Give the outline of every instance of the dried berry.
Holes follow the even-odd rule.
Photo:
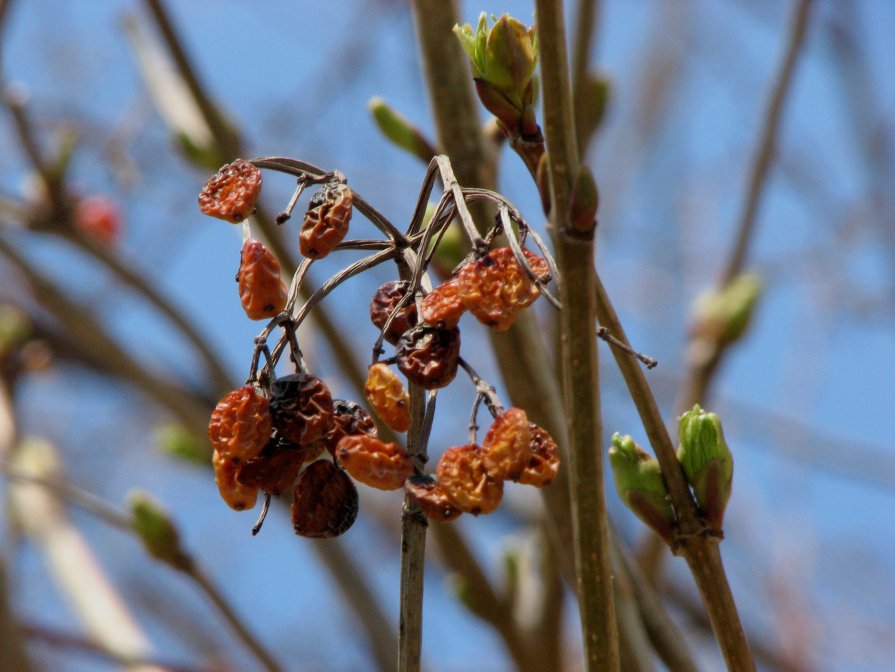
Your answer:
[[[504,331],[510,327],[518,313],[536,300],[540,294],[537,285],[530,280],[509,247],[494,249],[481,259],[467,263],[460,270],[457,277],[460,297],[464,305],[481,322],[499,331]],[[545,260],[525,249],[524,254],[537,277],[545,280],[550,276]]]
[[[455,378],[459,362],[460,350],[460,333],[457,327],[450,329],[428,326],[418,326],[404,333],[396,346],[396,362],[399,369],[409,381],[429,390],[445,387]]]
[[[550,483],[558,474],[560,463],[559,446],[546,430],[533,423],[529,423],[530,434],[531,438],[529,446],[528,462],[518,479],[519,483],[541,487]]]
[[[398,304],[405,296],[410,285],[405,281],[391,281],[380,286],[370,303],[370,318],[373,324],[381,330],[385,325],[388,318]],[[416,303],[410,300],[398,311],[384,335],[386,341],[395,345],[403,333],[418,323]]]
[[[218,403],[211,416],[208,429],[208,437],[211,444],[223,456],[235,463],[247,460],[259,454],[266,444],[271,433],[272,422],[268,399],[258,394],[252,386],[247,385],[229,393]]]
[[[252,214],[261,189],[261,171],[248,161],[238,160],[222,167],[205,185],[201,191],[198,199],[200,210],[205,214],[234,223],[239,223]]]
[[[453,505],[436,480],[428,476],[418,475],[410,477],[404,484],[404,490],[429,519],[444,522],[452,520],[460,516],[462,512]]]
[[[326,449],[334,455],[336,447],[339,441],[346,436],[365,435],[374,437],[378,435],[377,428],[373,419],[368,412],[356,403],[345,400],[334,400],[334,406],[333,425],[325,440]]]
[[[401,488],[405,480],[413,474],[413,462],[410,456],[395,443],[385,443],[377,438],[362,434],[342,438],[337,445],[335,456],[340,466],[344,469],[356,480],[366,485],[383,490],[395,490]]]
[[[460,297],[459,285],[455,277],[437,287],[423,298],[420,305],[420,314],[424,322],[446,328],[452,328],[456,326],[466,309]]]
[[[499,480],[518,480],[529,461],[531,436],[527,415],[522,409],[511,407],[497,417],[487,432],[482,442],[483,463],[490,477]]]
[[[338,536],[348,530],[355,521],[358,511],[358,493],[350,478],[340,469],[329,460],[319,460],[307,466],[301,475],[295,487],[292,508],[292,522],[296,534],[306,537],[317,538],[326,538]]]
[[[213,464],[215,476],[215,480],[222,498],[230,508],[239,511],[251,509],[255,506],[257,500],[258,488],[241,484],[237,479],[237,474],[241,467],[216,449],[213,453]]]
[[[280,437],[300,445],[307,445],[325,437],[333,426],[333,401],[329,390],[324,381],[317,377],[306,373],[300,373],[280,377],[271,386],[270,411],[274,427]]]
[[[272,437],[260,455],[247,461],[241,465],[236,475],[236,479],[240,484],[257,488],[274,495],[278,495],[292,486],[303,465],[317,459],[324,450],[323,443],[319,441],[303,446]]]
[[[404,432],[408,430],[411,424],[409,395],[403,384],[396,374],[386,364],[378,363],[370,367],[364,389],[366,397],[376,413],[393,431]]]
[[[347,185],[339,183],[329,183],[316,193],[310,200],[300,235],[300,251],[306,258],[319,259],[328,255],[344,238],[347,233],[352,212],[353,200],[353,193]]]
[[[259,241],[250,239],[245,241],[242,248],[240,265],[237,275],[241,302],[247,316],[251,319],[256,320],[274,317],[284,309],[287,299],[287,288],[280,275],[280,265],[276,257]]]
[[[499,506],[503,492],[503,481],[490,478],[485,467],[481,449],[477,445],[470,444],[449,448],[441,457],[437,466],[437,476],[440,487],[451,503],[459,510],[476,515],[490,513]]]

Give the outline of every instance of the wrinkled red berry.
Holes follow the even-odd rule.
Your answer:
[[[198,199],[200,210],[205,214],[234,223],[239,223],[252,214],[261,189],[261,171],[248,161],[237,160],[232,163],[224,165],[205,185],[201,191]]]
[[[274,427],[280,437],[297,444],[304,445],[312,443],[325,437],[333,425],[333,401],[329,390],[324,381],[317,377],[306,373],[283,376],[272,383],[271,388],[270,411]]]
[[[311,198],[300,233],[300,252],[306,257],[313,259],[320,259],[328,255],[344,238],[348,231],[353,205],[353,193],[347,185],[339,183],[328,183]]]
[[[373,324],[381,330],[395,308],[408,291],[409,283],[405,281],[391,281],[380,286],[370,303],[370,318]],[[403,333],[417,324],[417,308],[415,302],[409,300],[396,314],[384,336],[385,340],[392,344],[396,343]]]
[[[291,487],[304,464],[316,460],[324,450],[322,442],[316,442],[303,446],[273,438],[259,455],[242,464],[236,474],[236,479],[240,484],[257,488],[277,496]]]
[[[386,365],[382,363],[376,363],[370,367],[364,389],[366,397],[373,409],[388,427],[397,432],[404,432],[408,430],[411,423],[409,394],[398,376]]]
[[[436,480],[428,476],[418,475],[407,479],[404,484],[404,490],[429,519],[444,522],[452,520],[460,516],[462,512],[453,505]]]
[[[481,450],[477,445],[469,444],[450,448],[444,452],[438,463],[436,472],[439,486],[452,504],[461,511],[475,515],[491,513],[499,506],[503,493],[503,481],[493,479],[489,476],[485,467]]]
[[[445,387],[455,378],[459,362],[460,350],[460,333],[458,328],[448,329],[429,326],[418,326],[404,333],[396,346],[396,365],[409,381],[429,390]]]
[[[221,497],[229,507],[237,511],[247,510],[254,507],[257,500],[258,488],[250,485],[244,485],[237,480],[237,475],[241,467],[216,449],[213,453],[213,464],[216,482]]]
[[[513,406],[496,417],[482,441],[483,462],[488,473],[493,479],[508,480],[518,480],[529,461],[531,436],[526,412]]]
[[[355,480],[371,487],[383,490],[395,490],[401,488],[405,480],[413,474],[413,462],[410,456],[395,443],[386,443],[372,436],[362,434],[342,438],[337,445],[335,455],[339,465],[349,473]]]
[[[457,276],[460,298],[467,309],[481,322],[500,332],[510,328],[518,313],[536,300],[540,294],[537,285],[530,280],[508,246],[492,250],[483,258],[464,264]],[[549,276],[548,266],[544,260],[528,250],[522,250],[536,276],[546,280]]]
[[[368,412],[359,405],[351,401],[343,400],[334,400],[334,406],[333,425],[325,440],[326,448],[333,456],[338,443],[344,436],[367,435],[374,437],[378,435],[376,424]]]
[[[242,248],[240,265],[237,275],[241,302],[247,316],[251,319],[256,320],[274,317],[284,309],[287,301],[287,288],[280,275],[280,265],[276,257],[259,241],[250,239],[245,241]]]
[[[541,487],[550,483],[558,473],[560,465],[559,446],[546,430],[533,423],[529,423],[531,439],[529,446],[528,461],[518,480],[519,483]]]
[[[358,511],[358,492],[348,475],[329,460],[319,460],[307,466],[301,475],[295,487],[292,508],[292,520],[294,531],[301,536],[315,538],[326,538],[339,536],[349,529],[356,519]]]
[[[455,277],[438,286],[423,298],[420,305],[420,313],[422,320],[427,323],[449,329],[455,327],[466,309],[460,297],[459,285]]]
[[[271,418],[268,399],[258,394],[252,386],[246,385],[227,394],[216,406],[211,416],[208,429],[208,437],[211,444],[224,457],[236,463],[252,458],[259,454],[266,444],[271,434]]]

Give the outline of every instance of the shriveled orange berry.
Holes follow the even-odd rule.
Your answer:
[[[338,464],[360,483],[382,490],[395,490],[401,488],[405,480],[413,474],[413,462],[410,456],[395,443],[386,443],[372,436],[362,434],[342,438],[338,443],[335,454]]]
[[[201,191],[198,199],[200,210],[205,214],[234,223],[239,223],[252,214],[261,189],[262,180],[260,170],[249,162],[240,159],[225,165],[207,182]]]
[[[420,315],[424,322],[449,329],[455,327],[459,321],[466,308],[460,297],[459,285],[455,277],[436,287],[422,299],[420,306]]]
[[[533,423],[529,423],[531,438],[529,449],[528,462],[518,479],[519,483],[541,487],[549,484],[558,473],[560,465],[559,446],[546,430]]]
[[[218,487],[220,495],[230,508],[239,511],[251,509],[255,506],[257,500],[258,488],[240,483],[237,478],[241,465],[234,462],[216,449],[213,453],[213,464],[215,476],[215,481]]]
[[[246,385],[227,394],[216,406],[211,416],[208,429],[208,437],[211,445],[225,457],[236,463],[250,459],[259,454],[266,444],[271,434],[272,424],[268,399],[259,394],[252,386]]]
[[[381,330],[386,323],[388,318],[407,293],[410,283],[406,281],[391,281],[380,286],[370,303],[370,318],[372,323]],[[396,314],[384,336],[385,340],[392,344],[396,343],[403,333],[417,324],[417,308],[415,302],[410,300]]]
[[[502,480],[517,480],[528,463],[530,455],[530,444],[531,438],[528,418],[524,410],[512,406],[497,417],[487,432],[482,442],[483,462],[488,473],[492,478]]]
[[[386,365],[380,362],[371,366],[368,371],[368,376],[364,388],[365,396],[376,413],[393,431],[404,432],[408,430],[411,423],[409,394],[398,376]]]
[[[358,512],[358,492],[348,475],[329,460],[319,460],[307,466],[299,478],[294,490],[294,497],[291,511],[294,531],[301,536],[315,538],[327,538],[341,535],[353,525]]]
[[[439,486],[452,504],[461,511],[475,515],[491,513],[499,506],[503,493],[503,481],[491,478],[488,474],[480,447],[474,444],[470,444],[450,448],[444,452],[438,463],[436,472]]]
[[[345,400],[334,400],[333,425],[325,440],[325,448],[333,455],[339,441],[346,436],[365,435],[376,437],[378,433],[375,422],[368,412],[359,405],[351,401]]]
[[[272,383],[271,388],[270,411],[274,427],[280,437],[300,445],[307,445],[325,437],[333,427],[333,403],[330,391],[322,379],[306,373],[299,373],[281,377]]]
[[[429,390],[445,387],[455,378],[458,368],[460,352],[460,331],[456,327],[449,329],[431,326],[421,325],[404,333],[398,343],[396,349],[396,365],[409,381]]]
[[[508,246],[492,250],[485,257],[465,264],[460,270],[457,277],[460,298],[467,309],[481,322],[499,331],[508,330],[519,312],[535,301],[541,295],[537,285],[530,280]],[[527,250],[522,251],[537,277],[546,279],[549,273],[546,261]]]
[[[444,522],[452,520],[460,516],[462,512],[453,505],[436,480],[429,476],[415,475],[405,481],[404,486],[405,493],[410,497],[429,519]]]
[[[344,238],[348,231],[353,205],[353,193],[347,185],[339,183],[328,183],[311,198],[300,233],[300,251],[306,258],[319,259],[328,255]]]
[[[280,274],[280,265],[277,259],[260,241],[249,239],[243,244],[240,265],[237,275],[241,303],[249,319],[257,320],[274,317],[284,309],[287,301],[288,290]]]
[[[257,488],[274,495],[278,495],[292,486],[304,464],[314,461],[323,453],[324,447],[320,441],[303,446],[276,438],[272,438],[259,455],[243,463],[237,471],[236,478],[240,484]]]

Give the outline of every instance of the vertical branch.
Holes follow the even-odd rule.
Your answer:
[[[536,0],[536,14],[539,36],[548,173],[551,202],[550,221],[561,277],[561,299],[564,307],[561,312],[563,388],[569,443],[573,534],[579,606],[585,651],[586,670],[619,670],[618,628],[612,589],[608,521],[604,496],[603,462],[600,448],[602,435],[597,354],[593,331],[595,319],[594,223],[588,232],[574,227],[570,219],[571,187],[579,168],[567,63],[565,29],[562,2],[548,0]]]

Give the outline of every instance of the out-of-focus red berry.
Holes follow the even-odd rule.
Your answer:
[[[74,226],[82,233],[102,244],[110,246],[115,244],[119,240],[121,232],[121,216],[118,206],[113,200],[105,196],[97,195],[84,198],[77,202],[74,212]]]

